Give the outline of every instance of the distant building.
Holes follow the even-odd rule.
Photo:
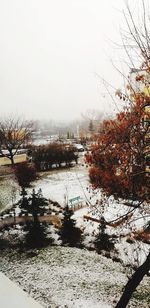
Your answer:
[[[20,163],[27,161],[27,155],[25,154],[17,154],[19,155],[15,155],[14,158],[14,162],[15,164]],[[11,165],[11,161],[8,157],[2,156],[0,156],[0,166]]]

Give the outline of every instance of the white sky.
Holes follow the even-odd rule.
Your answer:
[[[120,63],[119,51],[113,42],[118,42],[120,35],[119,28],[124,22],[121,12],[124,6],[124,0],[9,0],[0,0],[0,105],[1,115],[13,113],[24,115],[30,118],[34,118],[62,120],[71,120],[78,117],[88,109],[97,109],[104,110],[109,112],[110,105],[107,101],[107,96],[101,94],[104,90],[101,85],[101,81],[97,78],[95,72],[119,88],[121,78],[112,66],[110,59],[114,60],[115,64]]]

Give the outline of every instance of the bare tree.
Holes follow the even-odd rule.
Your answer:
[[[137,8],[133,13],[129,5],[129,1],[126,1],[126,8],[123,12],[127,30],[125,31],[123,30],[121,34],[123,44],[123,48],[124,48],[129,61],[129,65],[133,67],[133,68],[137,68],[137,64],[138,65],[140,69],[144,69],[148,70],[150,67],[150,36],[149,31],[150,21],[149,8],[149,4],[147,0],[139,0],[136,2]],[[138,14],[138,10],[140,10],[140,17]]]
[[[11,160],[11,164],[14,165],[14,157],[18,152],[27,142],[30,139],[33,126],[33,122],[26,121],[21,118],[12,117],[8,117],[0,120],[0,152],[3,156],[7,157]]]
[[[88,131],[86,132],[90,132],[93,133],[98,131],[100,126],[100,122],[101,124],[104,118],[104,113],[102,111],[94,109],[87,109],[85,113],[82,113],[82,117],[83,119],[82,126]]]

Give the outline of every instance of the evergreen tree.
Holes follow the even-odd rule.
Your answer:
[[[89,131],[92,133],[94,130],[94,125],[92,120],[90,120],[89,127]]]
[[[33,188],[32,195],[28,197],[27,198],[27,193],[24,187],[21,192],[21,197],[22,195],[21,201],[20,199],[19,203],[18,203],[22,213],[26,215],[31,214],[34,222],[38,220],[38,215],[44,214],[47,210],[45,209],[48,205],[48,201],[47,199],[43,197],[41,189],[39,189],[37,194]]]
[[[27,231],[25,239],[26,246],[29,248],[40,248],[45,246],[53,242],[51,238],[49,240],[47,237],[47,224],[40,223],[38,220],[33,222],[28,222],[25,227],[24,230]]]
[[[64,217],[63,221],[59,234],[63,245],[67,245],[72,247],[77,246],[78,248],[81,244],[82,236],[82,231],[74,225],[76,224],[75,220],[71,218],[73,214],[73,211],[70,209],[69,209],[68,205],[67,205],[64,210]]]
[[[27,195],[27,193],[24,187],[22,187],[21,194],[20,192],[21,198],[18,203],[19,207],[21,208],[21,212],[23,212],[22,209],[27,209],[29,205],[29,201]]]
[[[102,250],[110,251],[111,250],[114,248],[114,243],[110,237],[106,232],[106,223],[104,217],[101,217],[101,221],[99,225],[99,231],[96,237],[94,244],[97,251],[98,252],[100,252]]]
[[[22,197],[18,204],[21,209],[21,212],[27,216],[30,214],[32,215],[32,220],[30,221],[27,220],[24,230],[26,233],[25,241],[28,248],[37,248],[42,247],[49,243],[52,243],[52,239],[47,239],[47,225],[46,223],[42,223],[38,220],[39,215],[43,214],[47,211],[45,207],[48,206],[48,200],[43,197],[41,189],[36,193],[34,189],[33,188],[32,195],[28,197],[26,192],[24,188],[23,187],[21,194]]]
[[[70,132],[68,130],[67,135],[67,139],[70,139]]]

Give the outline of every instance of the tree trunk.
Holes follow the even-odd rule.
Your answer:
[[[10,158],[12,166],[14,166],[14,157],[12,155]]]
[[[130,300],[133,293],[142,280],[144,276],[145,275],[149,272],[150,268],[150,252],[146,260],[136,271],[130,279],[126,285],[123,293],[120,299],[115,308],[125,308]]]
[[[14,156],[12,150],[9,150],[10,155],[9,159],[10,158],[12,166],[14,166]]]

